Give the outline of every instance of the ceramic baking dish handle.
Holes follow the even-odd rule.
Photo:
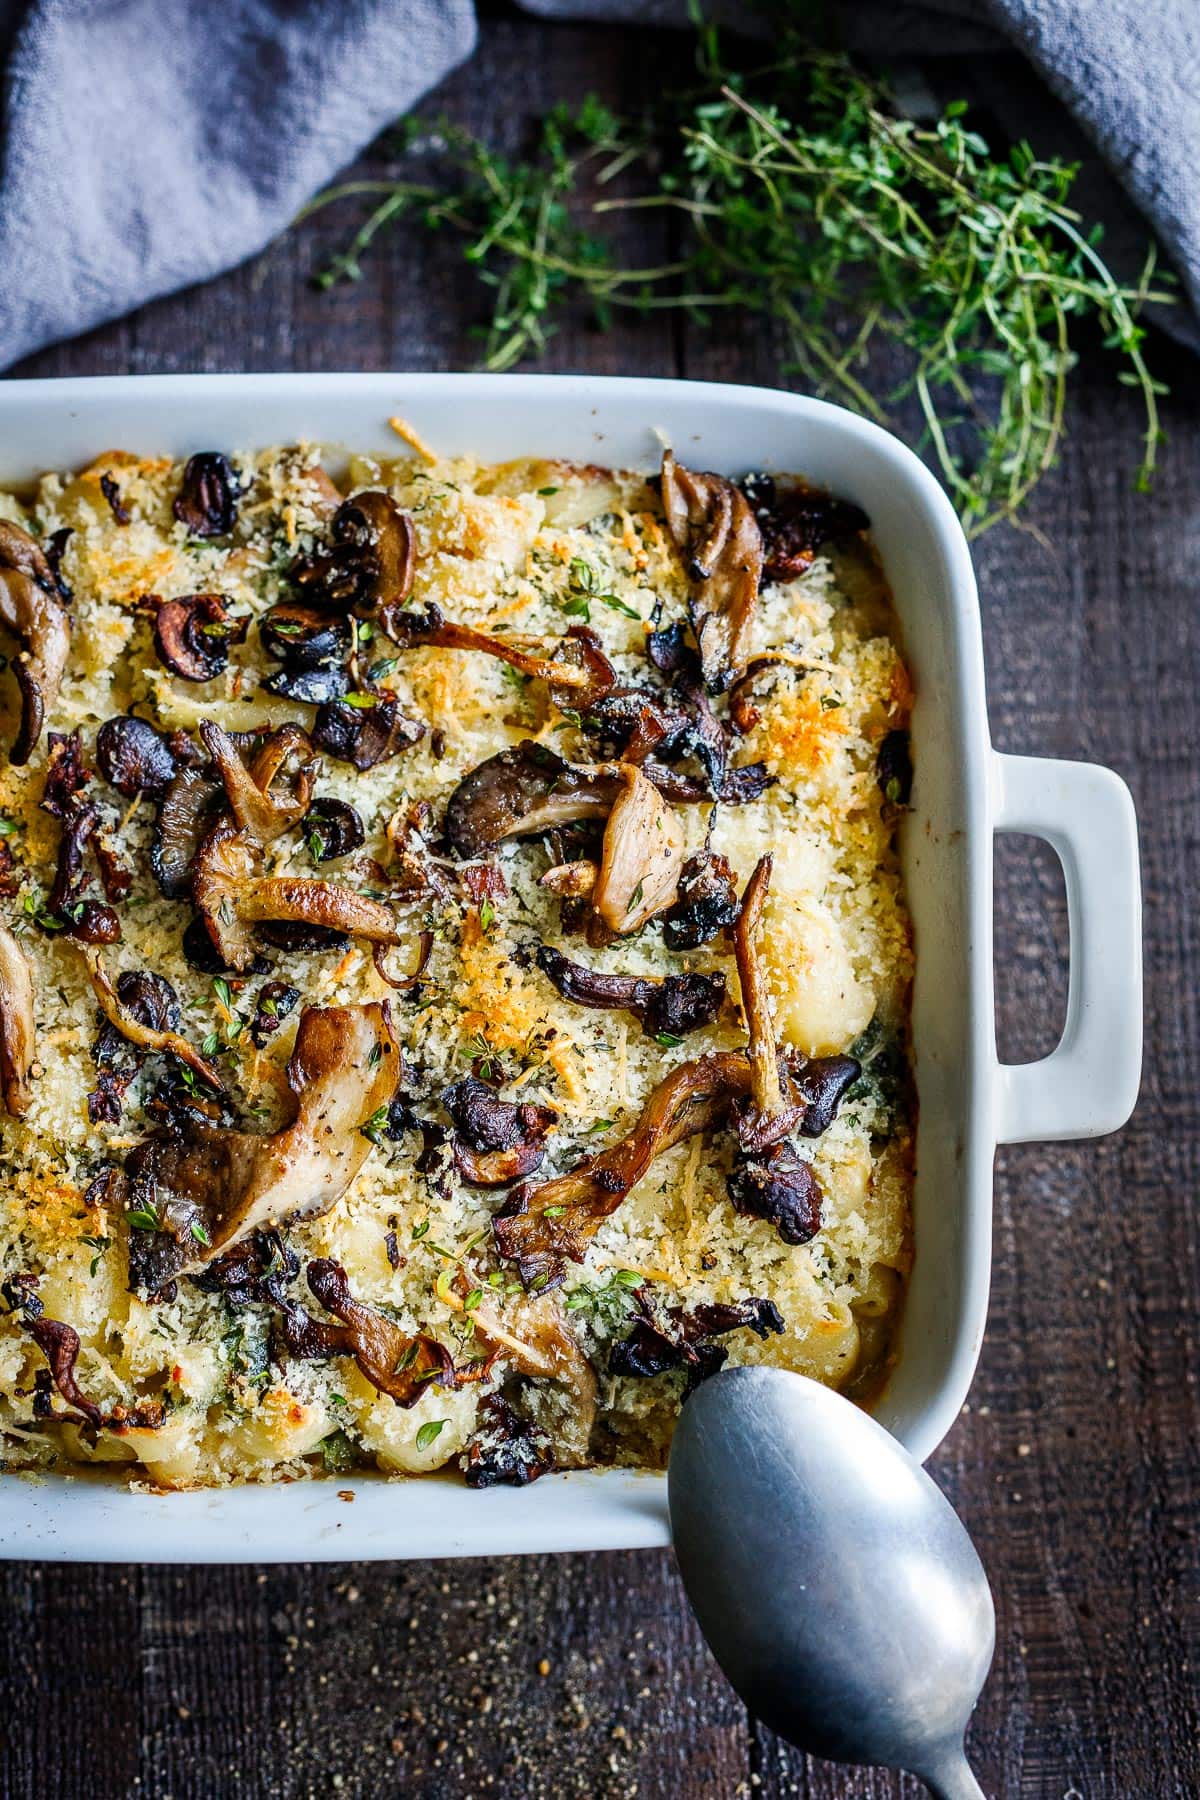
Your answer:
[[[997,1065],[997,1140],[1003,1143],[1096,1136],[1119,1128],[1132,1112],[1140,1081],[1142,1045],[1142,969],[1140,881],[1136,823],[1130,791],[1115,773],[1093,764],[997,754],[994,760],[996,829],[1044,838],[1059,855],[1065,876],[1070,938],[1069,987],[1066,1022],[1059,1046],[1045,1059],[1021,1065]]]

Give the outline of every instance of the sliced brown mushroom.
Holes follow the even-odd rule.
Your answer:
[[[591,899],[596,913],[609,930],[621,935],[634,932],[674,903],[685,855],[684,833],[656,788],[635,765],[621,765],[623,787],[613,803],[604,834],[600,868]]]
[[[179,771],[179,765],[168,738],[148,722],[132,714],[112,717],[99,728],[96,741],[97,761],[106,779],[125,797],[133,798],[141,794],[153,799],[161,798]]]
[[[313,1319],[301,1308],[288,1304],[283,1307],[282,1336],[286,1348],[294,1357],[323,1359],[335,1355],[352,1355],[361,1373],[378,1390],[406,1409],[417,1402],[433,1382],[451,1389],[458,1384],[451,1353],[435,1339],[425,1334],[409,1336],[392,1320],[353,1296],[343,1267],[331,1259],[321,1258],[309,1263],[306,1273],[309,1288],[317,1300],[340,1321],[337,1325]]]
[[[477,651],[496,657],[528,677],[545,681],[556,695],[576,708],[598,699],[613,687],[616,675],[595,634],[582,627],[571,628],[564,639],[555,641],[555,654],[549,657],[539,654],[533,646],[547,641],[487,634],[471,627],[447,621],[439,607],[431,603],[421,612],[392,611],[385,615],[384,628],[402,650],[419,645]]]
[[[105,1017],[126,1040],[141,1049],[165,1052],[174,1056],[217,1092],[223,1091],[222,1078],[214,1066],[204,1058],[187,1039],[174,1030],[156,1028],[146,1023],[124,1007],[104,967],[97,950],[87,947],[84,952],[97,1001]]]
[[[583,766],[569,764],[541,744],[527,740],[486,760],[467,773],[449,798],[445,822],[446,835],[451,847],[463,857],[476,857],[508,838],[533,836],[578,819],[607,817],[626,783],[623,774],[611,765]]]
[[[258,1228],[324,1213],[342,1196],[371,1152],[372,1140],[362,1130],[392,1102],[401,1074],[401,1060],[385,1003],[350,1007],[308,1008],[303,1012],[286,1074],[295,1105],[292,1121],[274,1134],[252,1134],[190,1121],[183,1136],[150,1139],[132,1152],[127,1167],[138,1209],[150,1211],[161,1226],[139,1250],[138,1267],[153,1269],[152,1286],[199,1267]]]
[[[255,954],[253,938],[247,926],[259,922],[304,924],[363,939],[374,944],[393,945],[403,940],[394,915],[388,906],[337,882],[288,876],[265,876],[259,872],[259,848],[249,833],[236,831],[231,820],[221,818],[209,831],[196,855],[191,892],[216,949],[230,968],[241,971],[251,967]]]
[[[389,612],[402,606],[411,589],[415,564],[415,535],[412,520],[386,493],[366,489],[341,503],[334,515],[329,530],[329,543],[295,560],[288,575],[305,598],[341,611],[352,611],[359,616],[380,616],[386,631]]]
[[[711,692],[723,692],[740,673],[746,659],[763,564],[762,536],[750,506],[742,492],[730,481],[713,473],[696,473],[682,467],[669,450],[664,452],[662,466],[662,495],[668,526],[692,585],[689,612],[699,648],[704,679]]]
[[[750,1059],[742,1052],[714,1052],[676,1067],[652,1092],[633,1130],[615,1145],[531,1191],[518,1189],[505,1211],[492,1222],[498,1254],[517,1263],[524,1284],[542,1291],[562,1284],[567,1261],[582,1261],[588,1244],[604,1219],[617,1209],[657,1156],[689,1137],[713,1127],[727,1116],[733,1099],[748,1092],[751,1080]]]
[[[352,683],[346,665],[353,646],[354,634],[351,619],[324,608],[285,602],[275,606],[260,623],[260,635],[264,648],[284,665],[264,682],[268,692],[319,706],[345,697]]]
[[[207,539],[229,535],[236,524],[238,502],[243,490],[236,472],[226,455],[215,452],[205,452],[191,456],[185,465],[179,491],[173,502],[173,516],[185,525],[190,538]]]
[[[13,765],[25,764],[38,740],[45,718],[53,710],[68,657],[70,642],[70,624],[53,571],[36,539],[15,523],[0,519],[0,623],[18,639],[21,648],[13,666],[22,699],[21,725],[8,757]]]
[[[313,745],[336,759],[347,761],[362,773],[420,741],[426,728],[423,722],[411,719],[401,712],[395,694],[357,693],[319,705],[311,733]]]
[[[30,1082],[35,1056],[35,1027],[32,977],[24,951],[10,930],[0,924],[0,1088],[6,1109],[12,1118],[23,1118],[28,1111],[32,1097]]]
[[[538,966],[564,998],[587,1007],[601,1009],[623,1008],[633,1013],[647,1034],[675,1039],[712,1023],[720,1013],[726,994],[725,974],[692,972],[659,978],[605,973],[572,962],[554,947],[542,945],[535,956]]]
[[[199,733],[223,782],[229,807],[238,828],[263,849],[303,817],[310,804],[316,767],[309,738],[296,724],[286,724],[271,732],[246,764],[235,740],[214,722],[204,721]],[[275,783],[282,773],[286,780]]]
[[[181,679],[198,683],[213,679],[227,667],[229,643],[242,641],[248,626],[248,618],[234,619],[229,616],[227,598],[216,593],[198,593],[159,602],[154,619],[154,640],[156,652],[165,667]]]

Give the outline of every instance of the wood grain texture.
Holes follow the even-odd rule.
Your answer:
[[[997,1169],[992,1323],[969,1407],[931,1466],[975,1536],[996,1588],[1000,1649],[970,1740],[984,1789],[1007,1800],[1170,1800],[1200,1793],[1197,1560],[1197,1160],[1198,743],[1197,570],[1200,566],[1200,415],[1195,364],[1158,344],[1155,362],[1172,384],[1161,478],[1148,499],[1130,491],[1138,421],[1134,402],[1091,352],[1075,380],[1071,439],[1028,513],[1038,536],[998,530],[978,546],[993,732],[1000,748],[1102,760],[1130,780],[1141,817],[1146,909],[1147,1059],[1142,1099],[1131,1126],[1110,1141],[1003,1151]],[[455,1563],[163,1570],[5,1566],[0,1792],[43,1797],[375,1796],[716,1800],[717,1796],[911,1798],[914,1782],[811,1763],[748,1720],[703,1647],[665,1553]],[[352,222],[326,215],[241,270],[27,362],[17,373],[49,375],[200,369],[451,367],[470,365],[481,302],[454,244],[402,230],[382,244],[360,284],[321,297],[308,278]],[[548,28],[502,13],[487,17],[479,58],[437,97],[453,115],[515,147],[529,112],[594,88],[617,107],[644,101],[675,41],[599,27]],[[1000,1049],[1016,1060],[1052,1046],[1065,1007],[1063,890],[1053,858],[1023,839],[1000,844],[996,911]],[[744,328],[709,337],[654,316],[601,335],[579,320],[550,342],[546,368],[778,381],[773,346]],[[629,227],[639,257],[667,251],[664,223],[648,214]]]

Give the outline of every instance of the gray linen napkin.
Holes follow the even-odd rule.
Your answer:
[[[379,132],[469,54],[476,38],[471,0],[106,0],[0,0],[0,365],[243,261],[271,241],[305,202]],[[1022,51],[1063,103],[1157,235],[1187,285],[1194,311],[1175,310],[1164,321],[1195,344],[1200,306],[1200,190],[1193,171],[1200,142],[1200,4],[1195,0],[848,0],[836,13],[848,45],[878,59],[979,51],[992,102],[1004,106],[987,53],[1004,44]],[[542,16],[684,23],[687,0],[523,0]],[[716,10],[745,24],[749,9],[730,0]]]

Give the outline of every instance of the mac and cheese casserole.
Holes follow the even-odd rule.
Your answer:
[[[323,461],[314,446],[154,460],[124,450],[0,500],[0,640],[9,658],[0,768],[0,1444],[8,1471],[102,1462],[162,1488],[378,1469],[415,1475],[445,1468],[478,1487],[593,1463],[662,1464],[681,1397],[724,1362],[769,1361],[862,1394],[885,1372],[909,1263],[914,1108],[906,1042],[912,954],[895,841],[909,798],[909,682],[885,581],[858,508],[794,479],[703,474],[666,452],[655,475],[531,459],[495,466],[439,458],[399,422],[396,459]]]

